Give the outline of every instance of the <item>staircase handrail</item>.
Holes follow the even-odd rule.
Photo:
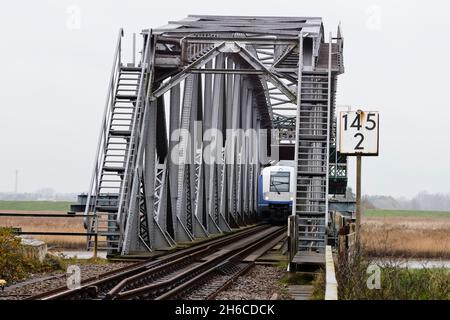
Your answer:
[[[117,43],[114,56],[112,70],[108,86],[107,95],[102,119],[102,123],[98,140],[92,176],[87,198],[85,211],[85,215],[88,214],[91,207],[91,203],[92,193],[98,191],[99,181],[99,174],[102,170],[103,164],[103,157],[99,156],[103,146],[104,147],[110,129],[107,127],[108,117],[115,94],[115,80],[121,65],[121,58],[122,38],[124,34],[122,27],[119,31]],[[95,194],[95,198],[99,198],[99,194]],[[96,210],[94,206],[94,214],[96,214]]]
[[[138,93],[137,92],[135,111],[133,118],[131,129],[131,135],[130,139],[129,146],[127,153],[124,177],[120,192],[118,213],[116,218],[116,222],[119,226],[122,235],[123,233],[124,223],[124,219],[123,212],[126,207],[126,205],[124,209],[125,191],[131,185],[131,181],[130,176],[134,172],[130,172],[133,167],[130,163],[131,159],[133,146],[136,134],[140,130],[136,130],[136,126],[138,114],[142,102],[145,106],[145,99],[146,91],[144,87],[145,81],[145,74],[147,71],[147,67],[150,67],[148,59],[149,55],[151,39],[149,30],[147,40],[144,50],[143,57],[141,61],[141,70]],[[127,202],[130,200],[126,198]],[[136,157],[132,160],[135,161]],[[140,120],[142,121],[142,116]],[[137,146],[135,146],[136,151]]]

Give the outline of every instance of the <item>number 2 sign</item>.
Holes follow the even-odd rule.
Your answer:
[[[357,111],[348,111],[340,112],[339,149],[339,153],[350,155],[370,155],[374,156],[378,155],[379,149],[379,112],[368,112],[359,110]]]

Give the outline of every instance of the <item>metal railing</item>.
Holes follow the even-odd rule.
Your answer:
[[[97,200],[97,191],[99,190],[99,186],[101,175],[103,168],[103,155],[105,152],[107,138],[109,133],[109,129],[108,125],[111,112],[110,112],[114,101],[115,93],[115,86],[121,65],[121,57],[123,30],[122,27],[119,31],[117,43],[114,56],[112,69],[107,92],[108,90],[102,120],[102,124],[100,130],[99,139],[97,146],[92,177],[88,193],[86,204],[85,214],[87,216],[92,205],[91,200],[94,192]],[[96,220],[98,220],[97,214],[95,205],[94,207],[93,205],[95,218],[90,220],[84,220],[90,231],[95,227]]]
[[[150,81],[146,81],[145,75],[149,66],[150,68],[150,55],[149,53],[152,40],[150,30],[147,35],[147,39],[142,56],[141,65],[141,71],[135,109],[131,129],[131,135],[128,149],[126,157],[124,177],[121,187],[119,199],[119,206],[116,221],[119,226],[122,236],[124,229],[125,216],[123,213],[129,210],[128,205],[130,199],[127,198],[129,188],[132,186],[134,173],[133,169],[135,166],[137,146],[139,145],[140,133],[140,129],[143,118],[143,112],[141,112],[147,101],[147,91],[145,85],[146,83],[150,83]],[[140,123],[137,123],[139,118]]]
[[[195,41],[195,38],[199,37],[203,42],[205,38],[209,38],[213,39],[218,36],[215,34],[203,34],[200,36],[195,36],[191,38],[186,38],[186,37],[182,39],[180,44],[181,48],[181,58],[182,62],[187,63],[191,63],[201,56],[205,53],[212,49],[217,43],[217,41],[212,41],[208,43],[202,42],[199,43]]]
[[[56,236],[85,237],[94,237],[94,243],[95,243],[93,255],[94,258],[97,258],[97,251],[98,237],[97,233],[93,232],[76,232],[54,231],[23,231],[21,227],[12,227],[11,230],[13,234],[18,235]],[[32,218],[52,218],[71,219],[82,218],[86,219],[94,217],[94,215],[88,214],[79,215],[73,214],[64,214],[42,213],[34,213],[12,212],[0,212],[0,217]]]

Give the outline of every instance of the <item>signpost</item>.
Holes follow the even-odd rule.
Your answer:
[[[365,111],[360,110],[356,111],[346,111],[340,112],[340,119],[339,123],[340,127],[339,132],[339,152],[344,155],[357,156],[356,173],[356,230],[357,244],[359,247],[360,235],[361,213],[361,156],[378,156],[379,150],[379,113],[374,111]]]

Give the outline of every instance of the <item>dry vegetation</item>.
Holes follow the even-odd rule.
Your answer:
[[[19,238],[15,237],[10,229],[0,227],[0,278],[9,282],[19,281],[26,278],[31,273],[38,273],[49,272],[55,270],[62,270],[62,266],[61,262],[62,260],[48,255],[43,262],[29,256],[25,252],[21,247],[21,242]]]
[[[54,218],[22,217],[0,217],[0,226],[7,227],[20,227],[24,231],[35,232],[39,231],[50,232],[86,232],[83,226],[83,218]],[[50,247],[58,247],[74,249],[84,248],[86,241],[86,237],[74,236],[33,236],[33,237],[46,242]],[[65,212],[51,211],[41,211],[38,213],[65,214]],[[29,213],[32,211],[22,211],[23,213],[27,212]],[[14,212],[18,212],[16,209]]]
[[[405,217],[391,217],[366,217],[363,219],[362,236],[364,246],[370,255],[377,256],[384,256],[418,258],[433,258],[450,259],[450,219],[433,217],[428,218],[411,216]]]
[[[387,253],[391,256],[398,257],[437,258],[450,259],[450,214],[439,212],[407,211],[366,210],[363,220],[362,236],[365,248],[374,256],[383,256]],[[82,218],[36,218],[0,217],[0,226],[13,227],[21,227],[23,231],[84,232]],[[78,236],[34,236],[46,242],[52,247],[73,248],[73,249],[84,248],[86,238]],[[36,202],[36,210],[42,210],[38,213],[63,213],[67,211],[49,211],[68,204],[55,202],[49,203],[42,203]],[[34,211],[18,211],[21,207],[31,206],[27,203],[13,202],[7,206],[4,201],[3,213],[7,208],[13,212],[38,212]]]
[[[364,249],[354,252],[351,259],[339,259],[337,267],[338,294],[340,300],[450,300],[450,270],[445,268],[428,268],[416,269],[400,267],[396,261],[386,261],[382,266],[368,253]],[[379,288],[370,288],[368,285],[369,282],[373,284],[373,280],[369,277],[375,273],[368,271],[370,266],[380,265],[379,274]]]

